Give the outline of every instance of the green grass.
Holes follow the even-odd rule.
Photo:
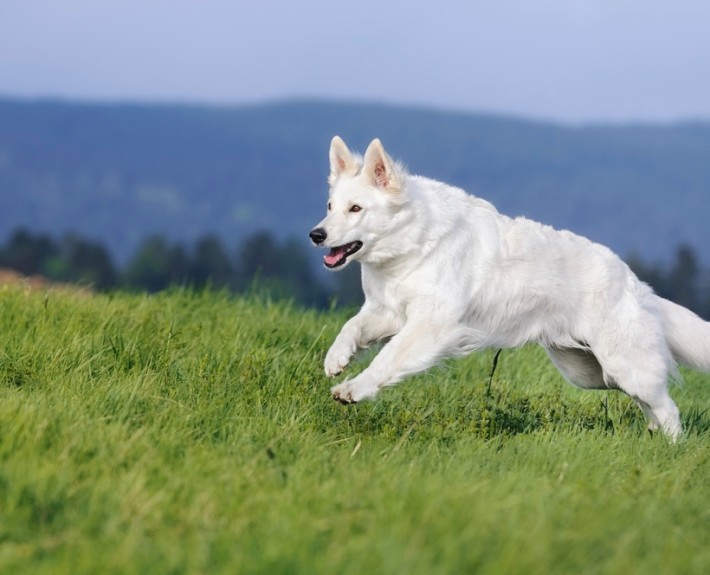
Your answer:
[[[342,574],[381,573],[710,573],[710,376],[686,372],[684,385],[672,389],[688,433],[678,445],[669,445],[662,436],[648,436],[642,414],[621,394],[578,391],[563,382],[539,348],[503,352],[489,395],[485,396],[492,351],[445,364],[381,394],[376,401],[345,407],[331,401],[321,367],[324,354],[346,315],[300,311],[290,306],[212,293],[172,292],[150,297],[122,294],[89,296],[67,293],[29,293],[17,288],[0,288],[0,573],[66,574],[97,573],[265,573]]]

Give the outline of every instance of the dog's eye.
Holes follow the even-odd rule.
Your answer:
[[[355,205],[351,206],[349,211],[353,213],[356,213],[361,211],[363,209],[358,205]]]

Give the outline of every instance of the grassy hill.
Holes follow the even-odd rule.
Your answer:
[[[54,234],[72,231],[104,243],[124,262],[148,234],[161,233],[171,239],[191,242],[207,232],[219,234],[230,247],[255,230],[265,229],[282,238],[293,236],[307,245],[306,232],[323,216],[328,143],[336,132],[360,152],[375,135],[381,138],[392,154],[408,163],[411,171],[450,182],[486,198],[510,215],[525,215],[562,228],[568,228],[606,244],[624,256],[634,251],[646,259],[667,258],[680,242],[690,243],[708,263],[710,196],[710,124],[564,126],[508,118],[372,105],[323,102],[288,102],[259,106],[227,107],[151,106],[0,100],[0,192],[3,202],[0,238],[21,225]]]
[[[28,291],[18,286],[1,288],[0,299],[0,572],[44,574],[119,573],[531,573],[707,573],[709,569],[710,376],[687,373],[685,385],[673,389],[688,433],[678,446],[646,433],[643,418],[631,401],[619,394],[583,392],[566,385],[536,347],[504,352],[487,397],[491,352],[448,363],[384,393],[375,401],[345,408],[331,400],[321,366],[324,354],[346,315],[300,311],[288,305],[205,292],[172,291],[154,296]]]

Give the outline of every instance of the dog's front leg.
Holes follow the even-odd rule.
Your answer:
[[[408,375],[426,370],[442,358],[457,353],[462,341],[461,332],[456,326],[432,325],[430,318],[417,321],[411,321],[386,344],[367,369],[352,379],[347,380],[331,389],[332,397],[342,403],[354,403],[374,396],[382,387],[394,385]],[[467,349],[475,347],[468,340]]]
[[[364,306],[358,314],[346,322],[327,353],[324,364],[326,376],[333,377],[344,370],[357,350],[366,347],[374,341],[393,335],[397,328],[396,320],[391,312],[378,308]]]

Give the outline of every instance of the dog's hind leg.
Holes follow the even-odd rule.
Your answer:
[[[633,350],[624,355],[623,350],[615,350],[612,356],[599,358],[607,381],[613,382],[613,386],[632,397],[641,408],[648,419],[650,431],[659,429],[674,441],[681,435],[682,429],[678,409],[668,391],[668,383],[669,375],[673,367],[672,360],[667,359],[662,352],[645,354],[642,358]]]
[[[570,348],[548,347],[546,351],[551,360],[568,382],[576,386],[585,389],[607,389],[611,386],[605,380],[603,371],[599,362],[592,352],[584,349]]]
[[[682,427],[678,409],[668,392],[665,385],[645,393],[640,397],[633,397],[646,415],[648,420],[648,430],[653,431],[659,429],[674,441],[682,434]]]
[[[649,421],[649,430],[661,430],[674,440],[679,436],[682,431],[678,410],[667,390],[668,369],[662,360],[648,361],[641,365],[632,365],[618,354],[608,358],[603,358],[601,363],[591,351],[581,349],[561,348],[547,348],[546,350],[552,361],[568,381],[577,386],[586,389],[618,389],[632,397],[643,411]]]

